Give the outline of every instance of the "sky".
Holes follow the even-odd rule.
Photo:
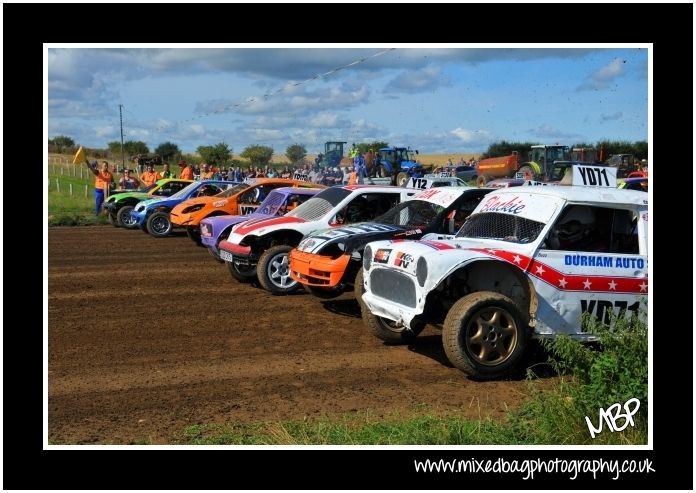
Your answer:
[[[295,142],[304,145],[310,154],[322,151],[325,141],[365,142],[386,141],[391,145],[408,146],[423,153],[480,153],[497,140],[568,144],[604,140],[648,141],[648,48],[640,47],[583,48],[559,46],[518,48],[442,46],[313,47],[275,48],[207,46],[182,48],[173,46],[152,48],[45,47],[47,54],[47,122],[49,139],[62,134],[87,147],[106,149],[108,142],[120,141],[119,108],[122,104],[123,140],[144,141],[152,152],[160,143],[173,142],[188,154],[200,147],[225,142],[237,156],[249,145],[271,146],[278,155]]]

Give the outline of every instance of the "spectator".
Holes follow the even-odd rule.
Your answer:
[[[180,160],[178,164],[179,165],[181,169],[179,177],[181,179],[193,180],[193,171],[191,167],[183,160]]]
[[[315,166],[317,166],[318,167],[323,159],[324,155],[320,152],[316,158],[315,159]]]
[[[91,172],[96,175],[95,184],[95,195],[96,215],[98,216],[101,212],[102,205],[104,201],[105,195],[108,195],[109,189],[114,183],[113,175],[109,170],[109,166],[107,161],[102,161],[101,170],[97,171],[97,161],[93,161],[92,163],[85,161]]]
[[[450,167],[454,166],[453,162],[451,158],[448,158],[446,167]]]
[[[364,184],[364,177],[367,176],[367,170],[364,157],[362,153],[359,151],[357,155],[354,159],[354,168],[357,174],[357,184]]]
[[[161,173],[161,177],[164,178],[175,178],[175,177],[170,169],[170,167],[169,163],[165,162],[163,165],[163,172]]]
[[[200,179],[203,180],[209,180],[214,178],[214,171],[210,169],[210,167],[206,162],[201,163]]]
[[[140,184],[139,180],[134,176],[130,176],[130,169],[125,168],[123,172],[123,175],[119,181],[119,188],[127,190],[133,190],[138,188]]]
[[[147,164],[146,171],[141,174],[140,179],[144,187],[148,187],[154,184],[158,180],[162,178],[160,174],[154,170],[154,166],[151,164]]]

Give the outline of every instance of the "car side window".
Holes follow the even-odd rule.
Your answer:
[[[575,204],[571,204],[566,207],[550,230],[542,247],[555,250],[615,253],[638,253],[638,238],[634,231],[633,225],[637,219],[631,211],[627,210]]]

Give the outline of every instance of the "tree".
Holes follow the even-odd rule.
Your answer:
[[[273,154],[273,149],[267,146],[254,145],[250,146],[247,146],[244,151],[239,155],[250,161],[252,166],[266,166],[269,164]]]
[[[491,143],[488,148],[479,158],[482,159],[493,157],[498,157],[511,155],[513,151],[518,151],[520,160],[524,160],[530,150],[531,146],[539,143],[537,142],[508,142],[503,140],[499,142]]]
[[[377,152],[381,148],[388,147],[388,143],[381,141],[374,141],[371,143],[361,143],[356,145],[358,151],[364,154],[371,150]]]
[[[49,139],[49,144],[55,145],[59,147],[74,147],[75,143],[73,139],[67,136],[62,135],[58,135],[52,139]]]
[[[112,141],[107,144],[108,149],[109,153],[113,156],[120,156],[121,154],[121,142],[119,141]]]
[[[179,147],[175,144],[168,141],[160,144],[155,150],[154,152],[162,157],[162,159],[166,161],[178,158],[181,154]]]
[[[305,146],[301,144],[295,143],[295,144],[288,146],[285,153],[286,156],[290,161],[293,165],[301,161],[306,157],[307,153]]]
[[[213,146],[198,146],[197,151],[205,162],[212,165],[223,165],[232,157],[232,150],[228,148],[228,144],[221,142]]]
[[[140,141],[133,141],[129,140],[129,141],[124,142],[124,151],[126,155],[130,156],[134,156],[138,154],[149,154],[149,148],[144,142]],[[120,154],[120,147],[119,152]]]

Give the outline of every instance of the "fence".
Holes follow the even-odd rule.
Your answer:
[[[61,194],[61,182],[59,178],[55,178],[54,180],[48,180],[48,191],[54,190],[54,191]],[[67,192],[69,196],[73,197],[78,193],[77,190],[82,187],[76,186],[74,187],[72,183],[67,183]],[[89,197],[89,190],[94,188],[90,186],[85,184],[84,187],[84,197]],[[65,183],[64,181],[62,189],[66,191]]]

